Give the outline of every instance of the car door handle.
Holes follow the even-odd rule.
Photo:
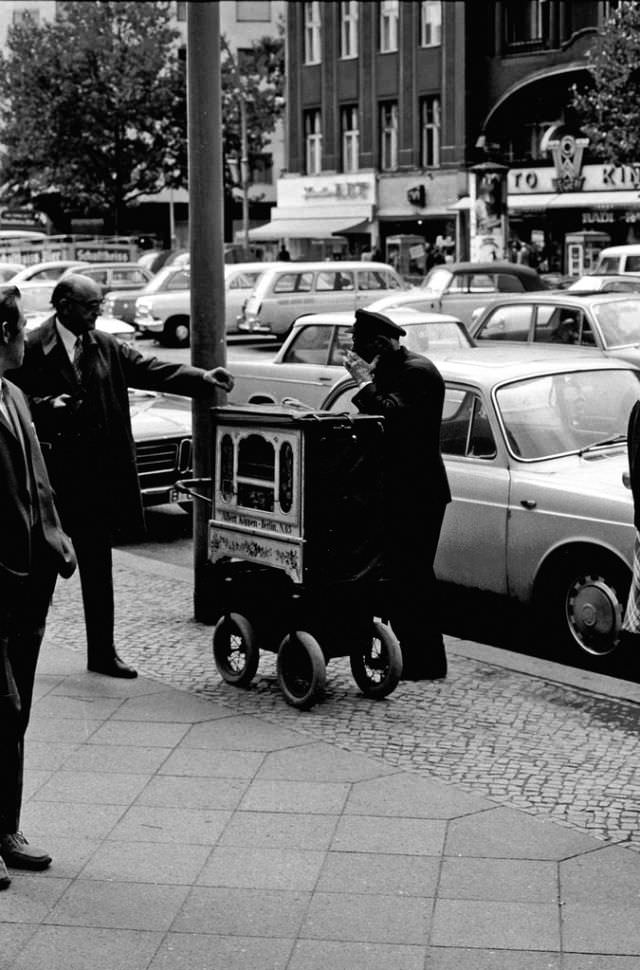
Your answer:
[[[526,509],[531,510],[537,507],[537,503],[535,500],[524,499],[519,503]]]

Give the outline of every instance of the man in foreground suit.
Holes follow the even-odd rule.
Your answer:
[[[57,575],[70,576],[76,567],[71,541],[62,531],[53,500],[46,468],[33,427],[27,402],[19,389],[4,378],[6,372],[20,366],[24,352],[24,320],[16,287],[0,292],[0,889],[6,888],[10,882],[6,867],[39,870],[50,866],[51,858],[47,852],[29,845],[19,829],[23,782],[24,738],[29,718],[38,655],[44,634],[46,618]]]
[[[136,671],[119,659],[114,642],[114,601],[112,571],[112,545],[115,535],[135,536],[145,530],[129,411],[128,386],[195,397],[209,397],[216,386],[229,391],[234,384],[230,374],[222,367],[209,371],[194,367],[163,362],[154,357],[144,357],[136,349],[95,328],[102,301],[101,291],[94,281],[82,275],[72,275],[56,284],[51,298],[55,313],[28,337],[24,365],[14,378],[30,398],[31,409],[55,492],[62,523],[74,542],[81,580],[87,638],[89,670],[114,677],[136,677]]]

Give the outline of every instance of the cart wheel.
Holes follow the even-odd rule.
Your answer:
[[[252,625],[243,615],[231,612],[221,617],[216,624],[213,635],[213,655],[218,670],[225,682],[241,687],[248,687],[257,671],[259,660],[259,651]]]
[[[301,710],[308,709],[319,700],[324,690],[326,675],[326,666],[323,652],[314,637],[303,631],[296,631],[285,636],[280,645],[277,656],[277,679],[287,703]]]
[[[396,688],[402,674],[402,655],[398,641],[390,629],[375,620],[372,625],[371,638],[364,648],[350,654],[350,662],[352,674],[356,683],[365,696],[375,699],[381,699],[387,696]]]

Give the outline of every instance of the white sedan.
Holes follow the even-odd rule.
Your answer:
[[[578,349],[570,355],[549,348],[527,349],[494,345],[434,358],[446,384],[441,443],[453,498],[446,513],[435,566],[440,581],[504,596],[533,607],[545,636],[554,635],[565,646],[560,660],[589,662],[595,669],[606,669],[618,645],[620,626],[630,582],[634,537],[632,496],[622,479],[627,470],[626,429],[629,411],[640,395],[640,371],[623,362]],[[355,385],[347,379],[334,388],[323,403],[326,409],[351,412]]]

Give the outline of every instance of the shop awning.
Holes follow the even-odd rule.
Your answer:
[[[640,208],[640,190],[635,190],[616,191],[554,193],[508,194],[508,207],[509,211],[573,208],[579,208],[587,210],[594,208]]]
[[[508,194],[507,204],[509,211],[528,210],[539,210],[548,208],[552,200],[556,197],[555,193],[541,193],[537,194]]]
[[[365,232],[369,230],[359,227],[367,224],[366,220],[350,218],[332,218],[276,219],[261,226],[249,229],[249,239],[259,241],[300,238],[305,239],[329,239],[333,236],[352,230]]]

